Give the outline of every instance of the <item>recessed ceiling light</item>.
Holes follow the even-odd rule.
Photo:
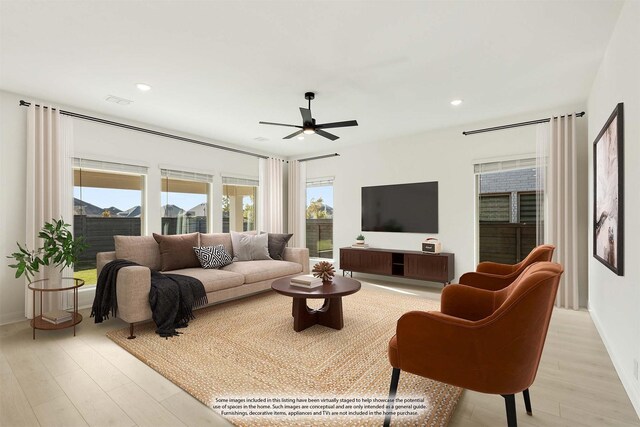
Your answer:
[[[301,135],[296,138],[299,140],[304,140],[304,136]]]
[[[450,104],[454,106],[459,106],[463,101],[460,99],[455,99],[451,101]]]
[[[139,83],[135,86],[141,91],[149,91],[151,88],[151,86],[147,84],[141,83]]]

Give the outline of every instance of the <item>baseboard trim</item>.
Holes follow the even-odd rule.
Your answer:
[[[640,385],[633,376],[633,374],[629,375],[622,367],[623,365],[617,356],[613,351],[608,339],[596,312],[589,307],[589,313],[600,336],[603,342],[616,371],[631,402],[639,418],[640,418]]]
[[[9,324],[16,323],[26,320],[24,310],[20,310],[22,311],[18,311],[9,313],[4,313],[0,314],[0,325],[5,325]]]

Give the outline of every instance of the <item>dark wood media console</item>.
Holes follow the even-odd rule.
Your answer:
[[[415,279],[449,284],[455,276],[454,267],[454,253],[429,254],[418,251],[412,251],[370,248],[356,248],[346,247],[340,249],[340,267],[343,271],[343,275],[347,272],[357,272]]]

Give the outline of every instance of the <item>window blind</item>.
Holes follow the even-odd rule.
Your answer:
[[[73,167],[76,168],[89,169],[103,171],[116,172],[139,175],[146,175],[148,172],[148,168],[144,166],[126,164],[80,158],[73,158]]]
[[[534,168],[537,166],[535,158],[527,158],[525,159],[519,159],[481,163],[474,164],[474,172],[477,174],[506,171],[520,169],[530,168]]]
[[[222,181],[224,185],[230,185],[251,186],[258,187],[260,182],[256,179],[244,178],[231,177],[227,176],[223,176]]]
[[[329,177],[327,178],[323,178],[308,180],[307,183],[307,187],[317,187],[332,186],[334,183],[334,179],[333,177]]]
[[[161,176],[164,178],[183,180],[190,181],[195,181],[209,183],[213,182],[215,176],[208,174],[198,173],[192,172],[182,171],[167,169],[161,169]]]

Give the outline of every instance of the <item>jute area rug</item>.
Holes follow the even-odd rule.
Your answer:
[[[196,317],[183,331],[183,335],[165,340],[154,333],[153,322],[137,327],[137,339],[127,340],[128,328],[107,333],[109,338],[206,405],[212,408],[238,426],[293,425],[364,425],[381,426],[384,417],[374,408],[376,399],[387,399],[391,373],[387,355],[388,342],[394,334],[397,320],[403,313],[413,310],[439,310],[439,302],[363,288],[360,292],[343,298],[344,328],[340,331],[316,325],[301,332],[294,332],[291,311],[292,299],[271,292],[195,311]],[[400,377],[397,398],[410,399],[392,420],[394,425],[447,426],[462,390],[458,388],[403,372]],[[316,403],[304,407],[304,398],[316,399]],[[320,403],[327,410],[321,415]],[[257,410],[248,409],[253,404]]]

